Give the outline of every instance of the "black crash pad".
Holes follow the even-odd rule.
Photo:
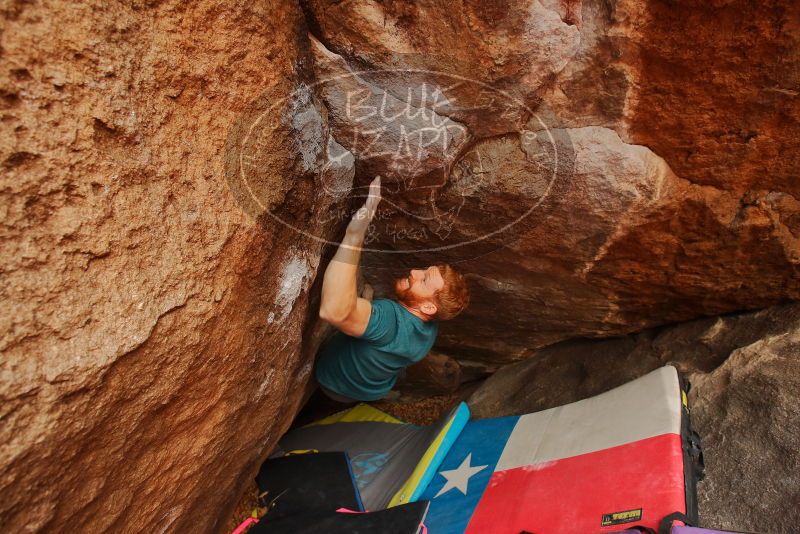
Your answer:
[[[417,534],[425,518],[429,505],[429,501],[418,501],[374,512],[362,513],[324,512],[313,514],[301,514],[280,518],[270,518],[269,513],[256,525],[249,530],[247,534],[376,534]]]
[[[260,492],[267,492],[262,498],[262,504],[268,507],[267,515],[272,521],[299,514],[306,515],[322,512],[333,512],[341,507],[358,511],[363,510],[357,487],[353,479],[346,453],[340,452],[327,452],[290,455],[266,460],[262,466],[256,479]]]

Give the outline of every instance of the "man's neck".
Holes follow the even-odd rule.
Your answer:
[[[426,322],[427,322],[431,319],[429,317],[420,311],[416,309],[410,307],[403,302],[402,301],[398,301],[404,308],[417,317]]]

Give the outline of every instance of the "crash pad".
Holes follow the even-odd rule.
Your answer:
[[[674,512],[686,513],[687,508],[695,509],[694,486],[685,480],[687,428],[683,421],[687,414],[681,382],[675,367],[666,366],[629,383],[595,397],[536,413],[474,421],[468,423],[449,451],[435,476],[421,498],[432,501],[427,522],[430,533],[534,532],[540,534],[617,532],[634,525],[657,529],[662,518]]]
[[[353,474],[366,510],[374,511],[418,500],[450,448],[469,418],[469,411],[465,403],[461,403],[439,422],[428,426],[413,425],[394,418],[366,404],[360,404],[353,408],[303,427],[293,429],[282,438],[271,457],[279,457],[297,451],[342,451],[347,453],[350,459]]]

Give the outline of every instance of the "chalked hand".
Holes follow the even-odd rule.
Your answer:
[[[381,187],[380,176],[378,176],[370,183],[368,196],[364,204],[353,216],[348,226],[347,231],[353,234],[365,235],[370,224],[376,212],[381,199]]]

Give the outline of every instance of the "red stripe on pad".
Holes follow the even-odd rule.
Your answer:
[[[521,467],[494,473],[467,527],[467,534],[501,533],[526,531],[538,534],[588,534],[624,530],[626,525],[643,525],[656,529],[661,518],[675,511],[685,512],[683,461],[680,435],[670,433],[603,450],[536,465]],[[642,508],[642,519],[633,522],[603,527],[601,523],[604,514],[633,510]]]

